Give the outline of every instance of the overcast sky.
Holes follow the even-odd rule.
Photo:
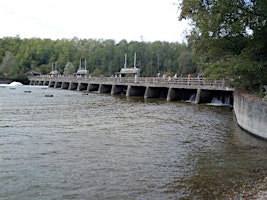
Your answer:
[[[172,42],[180,42],[185,41],[183,32],[189,27],[185,21],[180,22],[178,19],[177,7],[173,4],[178,0],[1,0],[0,5],[0,37],[14,37],[18,35],[22,38],[30,38],[34,37],[43,38],[60,39],[65,38],[70,39],[74,37],[90,39],[113,39],[118,42],[124,38],[129,42],[133,40],[141,42],[141,35],[143,40],[151,42],[158,40]]]

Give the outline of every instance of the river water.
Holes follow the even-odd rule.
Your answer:
[[[1,84],[0,89],[0,200],[14,199],[154,199],[224,199],[229,195],[240,196],[245,185],[251,187],[267,173],[267,143],[246,133],[237,126],[232,109],[228,107],[218,107],[153,99],[144,100],[140,98],[90,93],[86,95],[82,92],[48,88],[40,86],[19,86],[13,87]],[[44,96],[51,93],[53,97]]]

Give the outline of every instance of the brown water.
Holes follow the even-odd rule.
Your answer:
[[[85,95],[81,92],[30,86],[22,86],[13,88],[0,86],[0,199],[129,199],[225,199],[226,195],[234,193],[238,195],[243,184],[252,185],[265,175],[267,171],[267,143],[250,135],[243,131],[237,126],[232,109],[228,107],[218,107],[175,102],[168,102],[164,100],[144,100],[140,98],[95,94]],[[45,97],[44,94],[53,94],[53,97]]]

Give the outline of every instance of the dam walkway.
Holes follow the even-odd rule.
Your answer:
[[[48,87],[89,92],[104,93],[108,93],[113,95],[117,94],[129,96],[142,96],[145,98],[162,98],[171,101],[190,101],[194,103],[213,103],[214,101],[218,101],[229,106],[233,104],[233,93],[234,89],[228,86],[228,81],[223,79],[221,80],[211,80],[203,78],[202,79],[194,78],[186,78],[166,79],[154,77],[122,77],[118,78],[108,77],[67,77],[33,76],[29,77],[30,85],[48,86]]]

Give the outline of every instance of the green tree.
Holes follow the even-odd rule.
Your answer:
[[[66,75],[74,75],[72,74],[76,73],[76,67],[70,62],[69,62],[65,65],[64,72],[63,74]]]
[[[98,68],[96,68],[91,74],[91,76],[100,76],[102,73],[100,69]]]
[[[16,61],[14,57],[13,53],[12,53],[8,51],[5,52],[5,58],[4,56],[3,61],[0,67],[0,72],[1,76],[6,77],[13,78],[19,75],[19,69]]]
[[[223,0],[181,0],[179,5],[181,10],[180,19],[190,19],[192,22],[192,28],[188,42],[192,46],[194,53],[202,58],[205,56],[204,63],[206,74],[216,77],[230,77],[234,79],[236,86],[252,90],[258,90],[260,85],[267,84],[267,43],[266,39],[267,31],[267,0],[239,0],[235,1]]]
[[[181,53],[178,59],[179,64],[179,68],[178,73],[181,74],[185,75],[189,74],[193,74],[196,73],[197,69],[195,62],[194,62],[192,53],[187,51],[185,51]]]

